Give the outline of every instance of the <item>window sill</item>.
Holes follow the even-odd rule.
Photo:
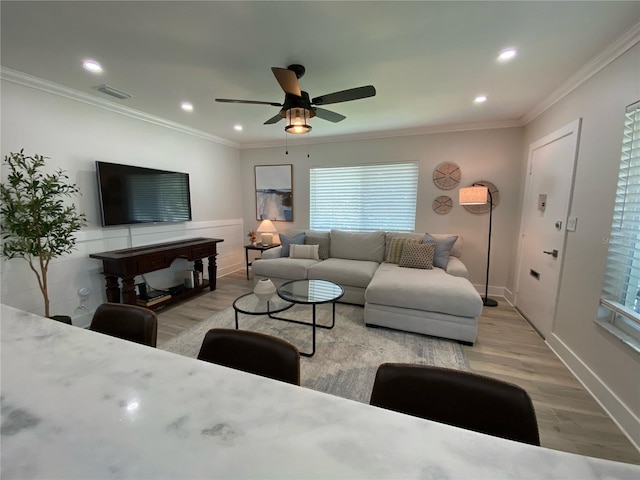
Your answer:
[[[635,339],[618,328],[606,320],[596,319],[595,323],[615,337],[623,343],[632,349],[637,353],[640,353],[640,343]]]

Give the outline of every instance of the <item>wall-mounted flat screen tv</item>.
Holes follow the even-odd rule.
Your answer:
[[[96,166],[102,222],[102,226],[109,226],[145,223],[183,222],[192,220],[189,174],[128,165],[117,164],[97,161]]]

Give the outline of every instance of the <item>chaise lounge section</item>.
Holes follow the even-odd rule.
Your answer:
[[[468,271],[461,260],[462,238],[456,235],[447,235],[387,232],[349,232],[335,229],[330,232],[306,231],[292,235],[281,235],[282,246],[264,252],[263,258],[253,262],[254,282],[268,277],[278,285],[286,281],[305,279],[324,279],[340,284],[346,291],[340,302],[363,305],[365,324],[390,328],[457,340],[472,345],[477,336],[477,317],[482,313],[482,299],[468,280]],[[433,267],[425,257],[425,252],[432,256]]]

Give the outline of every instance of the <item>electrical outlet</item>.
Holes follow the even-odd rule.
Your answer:
[[[567,231],[572,231],[572,232],[576,231],[577,225],[577,217],[569,217],[567,221],[567,225],[566,227]]]

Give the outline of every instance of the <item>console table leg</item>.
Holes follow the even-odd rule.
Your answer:
[[[121,303],[121,293],[119,285],[118,277],[113,275],[105,275],[106,283],[106,291],[107,301],[113,303]]]
[[[216,290],[217,276],[217,265],[215,255],[208,257],[208,265],[209,285],[210,291]]]
[[[122,293],[122,303],[136,305],[137,296],[135,290],[135,277],[123,277],[122,280],[123,284]]]

